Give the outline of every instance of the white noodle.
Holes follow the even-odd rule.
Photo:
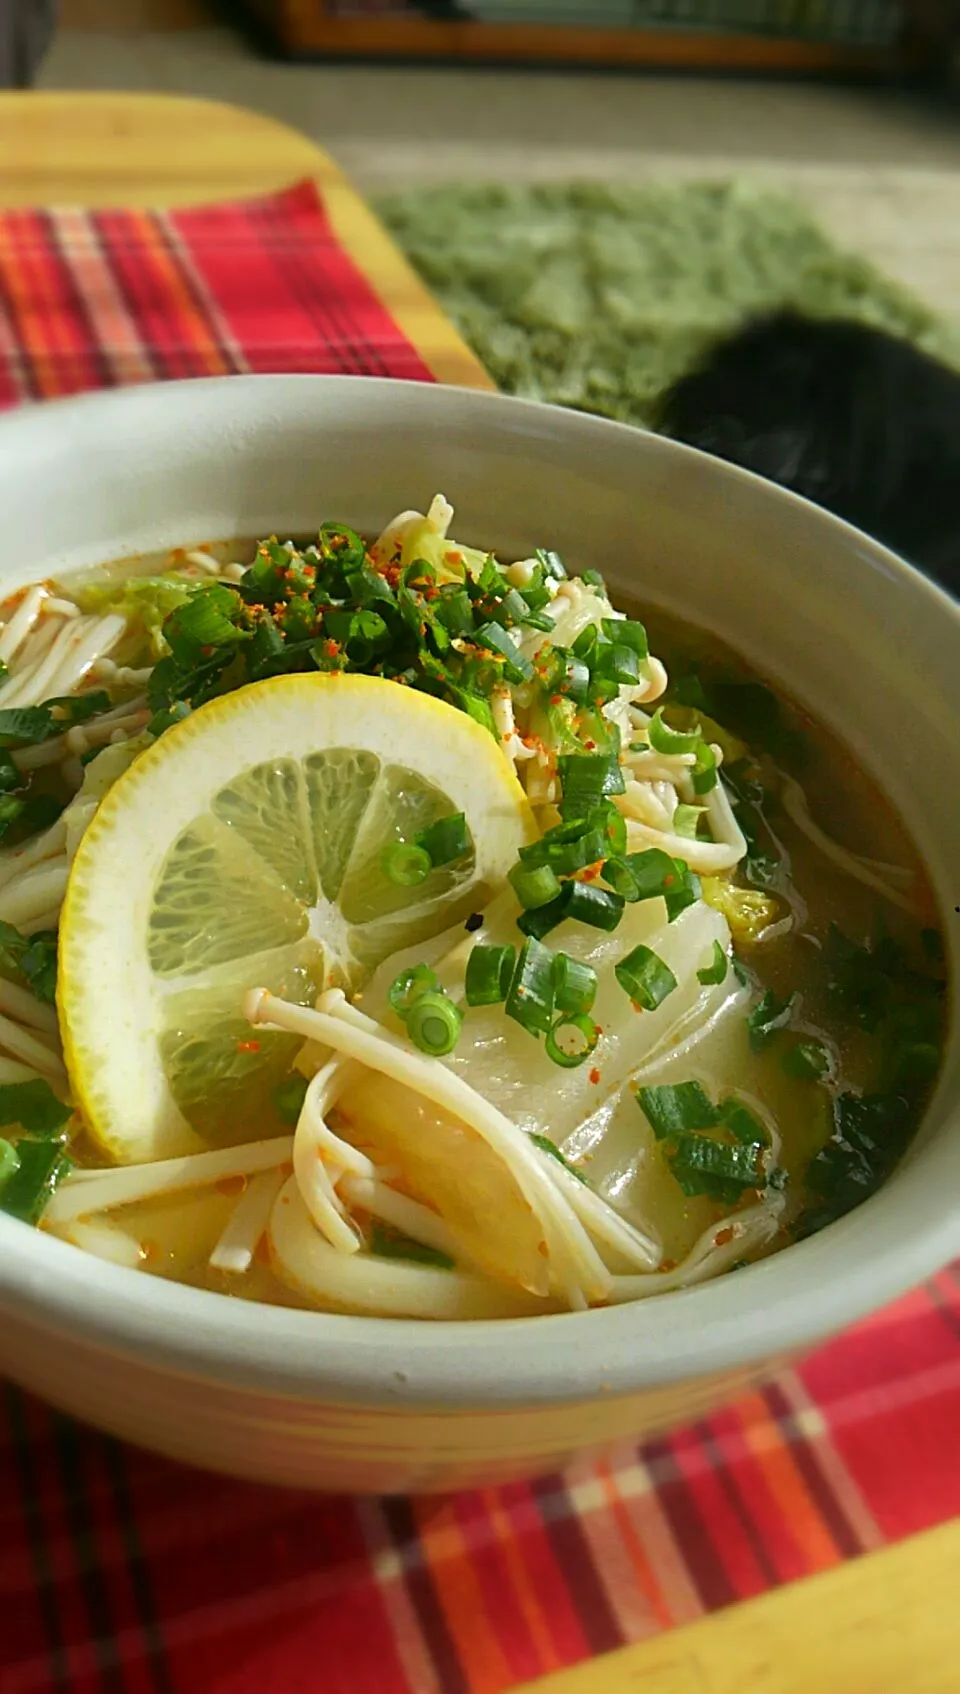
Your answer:
[[[622,1303],[690,1286],[714,1276],[771,1239],[777,1231],[783,1207],[782,1196],[776,1196],[723,1220],[711,1224],[681,1263],[670,1271],[657,1272],[643,1276],[614,1276],[611,1303]],[[717,1246],[716,1238],[729,1232],[730,1239]]]
[[[58,1037],[59,1032],[57,1015],[53,1006],[42,1004],[35,996],[19,986],[0,977],[0,1013],[5,1013],[30,1027]]]
[[[7,1058],[0,1058],[0,1084],[37,1080],[39,1073],[32,1067]]]
[[[632,851],[640,846],[660,847],[673,857],[682,859],[696,872],[709,875],[732,869],[742,856],[735,847],[725,844],[678,836],[670,832],[658,831],[631,817],[627,820],[628,846]]]
[[[11,669],[11,673],[0,685],[0,707],[32,703],[25,696],[32,687],[33,678],[39,672],[56,640],[59,631],[65,627],[63,620],[51,619],[43,623],[36,632],[30,635],[20,655],[20,662]]]
[[[746,840],[738,823],[725,786],[718,780],[703,800],[714,841],[724,843],[736,851],[738,860],[746,855],[748,849]]]
[[[903,867],[862,857],[841,846],[819,828],[810,815],[802,788],[793,778],[781,775],[781,797],[785,810],[795,824],[820,850],[830,860],[851,877],[878,893],[890,903],[909,913],[915,912],[915,901],[899,890],[890,886],[891,880],[907,888],[913,880],[912,872]]]
[[[381,1180],[346,1175],[338,1184],[338,1188],[351,1205],[394,1226],[415,1241],[455,1259],[461,1256],[455,1236],[438,1214],[426,1206],[398,1192]]]
[[[299,1116],[293,1143],[293,1167],[299,1190],[314,1223],[335,1250],[348,1254],[358,1251],[362,1244],[358,1233],[347,1218],[329,1169],[328,1162],[342,1171],[345,1162],[339,1157],[338,1140],[325,1124],[325,1115],[356,1071],[356,1067],[337,1057],[331,1060],[316,1073],[308,1086]],[[372,1172],[373,1167],[364,1155],[359,1155]]]
[[[44,616],[57,615],[65,619],[70,620],[80,616],[80,608],[75,602],[61,597],[50,595],[41,608]]]
[[[42,862],[30,868],[0,887],[0,919],[19,927],[26,921],[59,904],[65,891],[68,878],[68,864],[65,856],[55,860]]]
[[[668,783],[670,797],[666,805],[660,797],[657,786],[652,783],[629,780],[626,784],[624,794],[618,797],[620,810],[628,820],[644,824],[652,830],[662,833],[669,832],[677,801],[676,790]]]
[[[546,1234],[550,1262],[559,1285],[573,1301],[579,1290],[593,1299],[603,1298],[602,1288],[609,1287],[609,1274],[575,1214],[544,1173],[535,1148],[515,1125],[462,1079],[437,1060],[414,1053],[347,1002],[339,989],[323,995],[316,1011],[286,1003],[260,988],[246,995],[243,1009],[251,1024],[269,1023],[321,1042],[413,1090],[471,1128],[499,1153]]]
[[[66,1084],[66,1071],[59,1056],[52,1051],[47,1039],[41,1033],[29,1031],[0,1014],[0,1047],[17,1059],[22,1061],[50,1080],[62,1087]]]
[[[79,623],[67,629],[66,634],[68,638],[57,667],[52,676],[45,681],[43,697],[61,697],[74,692],[92,665],[103,655],[109,652],[126,633],[128,621],[118,614],[109,614],[104,617],[92,620],[82,632]]]
[[[266,1231],[274,1203],[285,1180],[283,1169],[262,1172],[250,1181],[238,1202],[228,1223],[212,1252],[209,1261],[211,1268],[237,1275],[243,1274],[249,1269],[261,1240]]]
[[[604,1198],[565,1168],[554,1156],[540,1149],[551,1179],[562,1190],[597,1245],[611,1248],[643,1271],[651,1270],[659,1264],[662,1256],[662,1244],[649,1225],[643,1232],[620,1215]]]
[[[60,1184],[47,1207],[44,1220],[55,1225],[155,1196],[208,1185],[230,1178],[289,1165],[292,1157],[292,1137],[283,1137],[138,1165],[73,1172]]]
[[[316,1231],[294,1181],[291,1177],[281,1191],[270,1218],[269,1237],[276,1271],[294,1288],[317,1304],[378,1315],[442,1320],[489,1319],[529,1315],[552,1309],[544,1301],[499,1287],[493,1281],[468,1272],[435,1268],[391,1259],[385,1260],[364,1252],[349,1256],[337,1253]]]
[[[63,852],[66,840],[66,824],[62,816],[45,832],[19,847],[0,853],[0,889],[21,873],[43,861],[58,856]]]
[[[140,1269],[144,1260],[144,1253],[140,1244],[118,1226],[107,1220],[88,1222],[75,1220],[66,1227],[52,1231],[77,1247],[96,1256],[130,1269]],[[49,1218],[47,1213],[43,1221],[46,1227]]]
[[[185,554],[186,561],[205,573],[214,576],[220,575],[220,567],[216,560],[207,553],[198,549],[194,549]]]
[[[38,584],[26,593],[10,620],[0,631],[0,658],[10,667],[22,644],[34,627],[44,601],[48,596],[48,591]]]

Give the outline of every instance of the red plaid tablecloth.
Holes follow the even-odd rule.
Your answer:
[[[362,1501],[304,1496],[196,1474],[86,1431],[9,1388],[0,1421],[0,1691],[10,1694],[493,1694],[960,1515],[960,1274],[955,1269],[706,1422],[550,1479],[443,1499]],[[428,379],[428,371],[336,242],[312,184],[266,200],[176,213],[31,211],[0,215],[0,404],[129,382],[245,371],[333,371]]]

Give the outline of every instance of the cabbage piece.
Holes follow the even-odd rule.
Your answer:
[[[629,905],[617,930],[610,935],[574,922],[564,923],[549,935],[548,946],[594,966],[600,983],[592,1015],[603,1031],[590,1060],[578,1069],[561,1069],[548,1058],[545,1047],[498,1007],[468,1009],[457,1049],[444,1062],[523,1128],[560,1143],[633,1073],[682,1046],[687,1052],[725,1011],[742,1002],[745,994],[731,971],[722,984],[701,985],[696,972],[711,960],[715,940],[728,952],[731,932],[723,915],[701,901],[688,908],[673,924],[668,923],[662,898]],[[401,967],[424,960],[432,966],[449,994],[461,998],[466,960],[474,944],[499,945],[519,943],[513,897],[502,896],[487,910],[483,928],[465,936],[462,928],[386,961],[361,998],[363,1010],[397,1030],[401,1027],[387,1004],[387,990]],[[672,970],[678,985],[655,1011],[638,1013],[613,974],[616,963],[641,942],[658,954]]]
[[[125,638],[126,662],[132,662],[141,657],[147,662],[165,656],[168,649],[161,632],[164,619],[188,600],[200,585],[196,579],[170,573],[160,576],[133,577],[119,584],[115,581],[91,583],[77,591],[76,600],[84,612],[101,614],[116,613],[127,619],[128,631]]]
[[[783,916],[782,904],[773,896],[762,891],[738,886],[725,877],[706,876],[701,879],[703,898],[715,910],[724,916],[735,939],[742,944],[755,945],[761,941],[765,932]]]

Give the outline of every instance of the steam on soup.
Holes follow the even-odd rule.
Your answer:
[[[947,994],[935,911],[922,869],[898,820],[842,747],[708,637],[633,608],[615,610],[597,573],[570,574],[552,551],[508,565],[448,538],[451,510],[439,496],[427,514],[403,513],[372,543],[329,523],[314,542],[205,547],[16,593],[0,610],[0,966],[0,1208],[121,1264],[250,1299],[422,1318],[504,1316],[633,1300],[729,1272],[827,1225],[875,1192],[909,1145],[937,1073]]]

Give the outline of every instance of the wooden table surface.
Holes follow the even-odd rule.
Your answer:
[[[320,185],[339,237],[433,373],[441,381],[492,389],[491,381],[334,163],[303,136],[257,114],[229,106],[157,95],[6,93],[0,95],[0,204],[178,205],[271,191],[311,175]],[[955,1694],[960,1686],[960,1523],[955,1523],[575,1669],[536,1683],[538,1694],[740,1694]]]

